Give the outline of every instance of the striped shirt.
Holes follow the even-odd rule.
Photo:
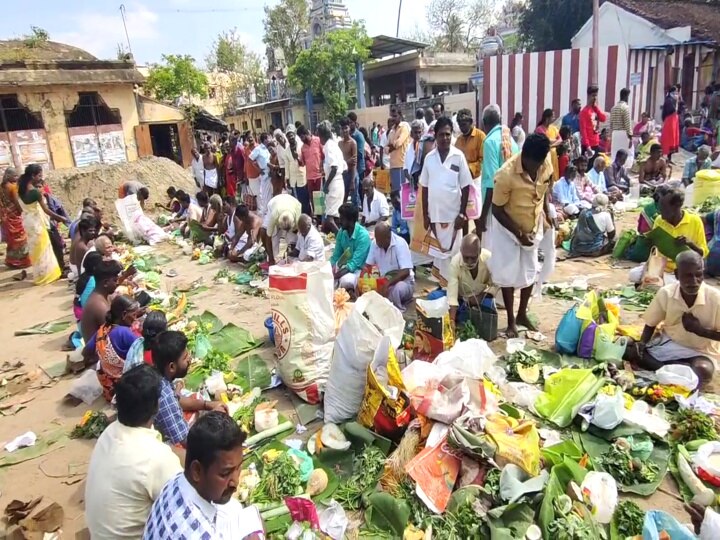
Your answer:
[[[623,131],[632,136],[632,129],[629,106],[626,102],[620,101],[610,110],[610,127],[611,131]]]

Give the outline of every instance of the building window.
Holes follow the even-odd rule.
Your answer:
[[[96,92],[80,92],[77,105],[70,111],[65,112],[67,127],[78,127],[100,125],[106,125],[121,124],[119,109],[112,109],[108,107],[100,95]]]
[[[468,91],[468,84],[460,84],[459,87],[459,93],[467,93]]]
[[[44,124],[40,113],[33,113],[19,102],[16,95],[0,95],[0,128],[5,132],[38,129],[44,129]]]
[[[244,120],[242,122],[242,130],[244,131],[248,131],[248,122]]]
[[[260,119],[255,119],[254,124],[255,128],[258,129],[262,129],[262,120]]]

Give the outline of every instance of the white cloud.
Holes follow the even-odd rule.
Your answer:
[[[128,46],[120,10],[117,10],[114,14],[97,12],[80,12],[71,17],[72,30],[53,35],[54,40],[76,46],[86,50],[102,59],[114,59],[118,43]],[[159,33],[157,27],[158,15],[143,5],[137,4],[128,4],[125,16],[131,45],[159,38]]]

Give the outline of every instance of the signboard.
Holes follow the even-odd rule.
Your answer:
[[[83,167],[100,163],[109,164],[127,161],[122,125],[102,125],[100,126],[88,126],[68,128],[73,156],[77,167]]]
[[[641,85],[642,81],[642,73],[631,73],[629,76],[629,85],[632,86],[637,86]]]
[[[45,171],[49,171],[52,167],[46,137],[46,133],[43,128],[38,130],[25,130],[10,132],[9,137],[11,146],[15,159],[15,164],[19,170],[23,170],[29,164],[36,163],[42,166]]]

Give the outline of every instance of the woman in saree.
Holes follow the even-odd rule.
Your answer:
[[[27,237],[23,224],[22,209],[18,200],[18,174],[14,168],[8,167],[4,173],[0,187],[0,226],[3,239],[7,246],[5,265],[11,268],[23,269],[29,267],[31,263],[28,253]],[[22,279],[27,274],[23,272]]]
[[[18,191],[19,196],[18,200],[22,210],[23,225],[27,236],[29,255],[33,271],[34,284],[41,285],[52,283],[61,277],[62,272],[52,246],[49,230],[51,225],[50,219],[70,225],[70,220],[50,210],[42,191],[43,181],[43,168],[37,164],[31,164],[26,167],[24,174],[20,177]]]
[[[103,395],[109,403],[114,396],[115,385],[122,375],[125,361],[132,346],[139,337],[131,328],[143,311],[139,303],[132,298],[124,295],[118,295],[112,301],[110,309],[106,317],[106,321],[88,341],[82,352],[86,365],[91,364],[95,358],[99,361],[97,373],[98,379],[103,389]]]
[[[555,120],[554,111],[551,109],[545,109],[542,114],[540,121],[537,126],[535,132],[547,136],[551,144],[551,159],[553,167],[553,179],[556,183],[560,178],[559,169],[559,164],[557,152],[557,147],[563,144],[563,140],[557,127],[553,123]]]
[[[678,110],[679,100],[678,88],[675,86],[671,86],[667,94],[662,109],[662,116],[663,124],[661,132],[661,142],[663,155],[667,156],[669,164],[672,164],[672,155],[678,151],[680,144],[680,127]]]
[[[212,239],[212,234],[218,231],[218,224],[222,221],[223,217],[222,213],[223,207],[222,197],[217,194],[210,196],[207,205],[203,207],[202,217],[200,221],[190,221],[191,238],[194,243],[201,243],[210,244]],[[200,193],[197,198],[200,199]]]
[[[165,313],[159,310],[152,310],[146,316],[142,324],[142,337],[134,342],[127,354],[123,368],[123,374],[134,367],[143,363],[150,365],[154,365],[152,357],[152,346],[159,334],[167,330],[168,325]]]

